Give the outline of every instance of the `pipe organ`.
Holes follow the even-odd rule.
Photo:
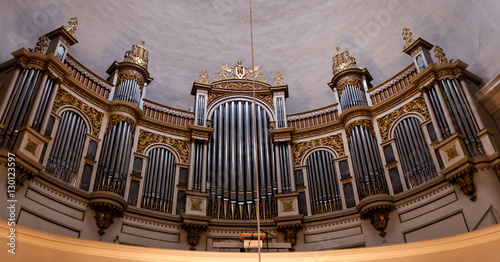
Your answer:
[[[366,68],[359,68],[351,54],[338,48],[333,58],[332,79],[328,84],[337,100],[330,106],[295,114],[287,114],[288,86],[278,70],[272,83],[268,83],[259,67],[247,67],[241,61],[232,66],[224,65],[210,82],[207,70],[202,70],[191,91],[195,101],[192,112],[165,106],[145,99],[146,87],[153,80],[148,73],[149,54],[143,43],[126,52],[123,61],[114,61],[107,71],[109,77],[105,79],[87,69],[66,52],[77,42],[75,35],[77,21],[75,17],[68,27],[61,27],[40,38],[34,50],[21,49],[12,53],[15,58],[1,65],[0,70],[13,69],[0,74],[0,156],[6,164],[9,151],[17,155],[17,190],[23,190],[24,201],[45,188],[54,188],[77,197],[84,207],[67,204],[74,213],[92,211],[96,216],[86,216],[80,220],[87,231],[89,217],[96,218],[97,232],[86,232],[84,236],[103,235],[110,226],[131,244],[138,244],[139,235],[126,230],[155,232],[168,239],[160,245],[176,248],[196,248],[199,239],[203,238],[208,249],[213,243],[234,237],[256,222],[258,212],[267,230],[273,232],[272,241],[286,241],[299,250],[312,250],[317,243],[339,246],[334,232],[353,230],[338,238],[352,246],[371,241],[372,227],[393,244],[401,240],[401,233],[390,230],[406,230],[404,234],[425,228],[428,222],[406,216],[420,212],[421,199],[437,196],[436,205],[443,202],[465,214],[474,213],[470,200],[482,203],[477,206],[500,210],[497,198],[500,191],[500,183],[495,175],[500,163],[496,146],[499,142],[496,128],[475,102],[474,93],[481,80],[466,70],[467,65],[461,61],[448,61],[439,47],[434,47],[437,62],[433,62],[429,52],[434,46],[419,37],[416,41],[406,29],[403,34],[406,44],[403,51],[413,57],[413,64],[378,86],[371,85],[372,78]],[[495,220],[494,213],[481,215],[486,218],[475,222],[474,228]],[[49,218],[58,227],[70,219]],[[391,219],[397,226],[387,226],[395,209],[400,219]],[[182,230],[187,231],[187,242],[178,240]],[[416,221],[417,229],[408,227],[408,220]],[[78,224],[63,227],[72,231]],[[39,193],[50,199],[49,193]],[[463,215],[469,219],[476,219],[471,215]],[[120,233],[117,224],[123,226]]]

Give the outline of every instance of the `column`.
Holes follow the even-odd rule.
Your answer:
[[[465,94],[465,96],[469,105],[473,115],[476,120],[476,122],[478,126],[478,131],[480,131],[485,128],[484,124],[478,112],[476,103],[475,102],[471,94],[467,84],[463,78],[459,80],[461,81],[460,82],[463,90]]]
[[[342,109],[340,105],[340,100],[338,92],[338,90],[336,87],[334,91],[334,96],[337,102],[338,106],[337,105],[338,114],[340,115],[342,113]]]
[[[294,164],[292,154],[291,141],[287,141],[288,152],[289,162],[290,175],[291,187],[291,191],[294,192],[296,191],[295,179],[294,170]]]
[[[434,109],[433,110],[432,104],[428,95],[427,90],[424,90],[423,93],[426,104],[429,111],[433,127],[434,127],[435,132],[439,142],[443,140],[442,132],[441,134],[441,129],[439,128],[437,120]]]
[[[301,170],[303,170],[304,184],[306,187],[305,193],[306,197],[306,203],[307,211],[308,215],[312,215],[311,203],[310,199],[309,190],[309,184],[307,171],[307,167],[305,167]],[[342,190],[343,192],[343,187]]]
[[[278,193],[282,193],[282,186],[281,175],[280,160],[279,153],[280,155],[279,149],[279,145],[278,143],[274,143],[275,151],[275,159],[276,167],[277,179],[277,183]]]
[[[21,68],[19,65],[15,70],[8,86],[5,87],[6,91],[3,98],[1,98],[0,105],[0,124],[2,124],[2,122],[1,121],[6,110],[8,103],[9,105],[9,100],[14,90],[15,85],[18,81],[19,73],[20,75]]]
[[[456,133],[456,130],[454,125],[452,121],[451,115],[449,109],[448,110],[446,99],[445,99],[442,91],[437,81],[433,83],[434,84],[438,97],[439,100],[443,110],[444,114],[446,120],[450,130],[450,134],[452,134]]]
[[[194,176],[194,165],[196,164],[195,161],[195,140],[193,139],[192,138],[191,145],[190,163],[188,177],[188,182],[187,189],[188,191],[192,191],[193,182]]]
[[[203,144],[202,163],[202,171],[201,192],[204,193],[206,192],[206,187],[207,163],[207,145],[208,141],[204,141]]]
[[[26,125],[31,126],[34,120],[36,112],[37,112],[40,101],[46,85],[48,76],[48,72],[44,72],[42,79],[36,91],[36,95],[33,101],[32,107],[31,107],[28,118],[27,119]]]
[[[42,120],[42,124],[40,130],[40,134],[44,135],[45,133],[48,122],[52,109],[53,105],[55,101],[56,94],[57,94],[60,83],[60,80],[56,80],[56,82],[50,95],[47,106],[47,110],[46,110]]]

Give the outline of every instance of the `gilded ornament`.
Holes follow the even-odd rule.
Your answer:
[[[206,225],[203,225],[191,223],[184,223],[183,222],[182,227],[187,232],[187,236],[188,244],[190,244],[190,250],[196,250],[196,245],[197,245],[202,231],[206,231],[207,227]]]
[[[283,206],[283,212],[293,212],[294,210],[293,204],[293,200],[289,200],[291,201],[284,201],[282,202]]]
[[[290,247],[289,251],[294,251],[296,243],[298,231],[302,228],[302,224],[291,224],[287,225],[282,225],[278,226],[278,231],[280,231],[285,237],[285,242],[291,244],[291,249]]]
[[[114,114],[110,116],[105,133],[108,133],[113,127],[117,125],[121,122],[123,121],[128,122],[131,128],[132,136],[135,132],[136,125],[135,120],[134,120],[126,116],[115,114]]]
[[[222,70],[216,74],[215,78],[213,78],[213,82],[229,79],[247,79],[251,80],[254,79],[257,81],[267,83],[267,79],[265,79],[265,75],[257,70],[261,66],[256,66],[252,68],[243,65],[241,61],[239,61],[232,67],[227,65],[225,66],[221,65]]]
[[[401,107],[386,115],[382,117],[377,120],[381,136],[383,143],[389,139],[389,131],[394,122],[402,116],[410,112],[420,113],[425,119],[429,119],[430,116],[424,99],[422,96],[420,96]]]
[[[104,202],[94,202],[89,205],[91,209],[95,210],[95,215],[96,223],[99,229],[98,232],[101,237],[105,233],[104,231],[112,224],[115,217],[122,217],[124,212],[122,208],[116,205]]]
[[[166,144],[175,148],[177,152],[180,156],[182,164],[188,164],[189,150],[189,145],[190,147],[189,141],[185,141],[147,131],[141,129],[139,136],[137,149],[137,153],[143,154],[145,149],[150,145],[154,143],[159,143]]]
[[[199,77],[199,79],[194,82],[198,83],[205,84],[210,84],[208,80],[209,77],[206,69],[202,69],[200,72]]]
[[[338,73],[348,69],[357,68],[357,64],[356,63],[355,58],[350,56],[349,51],[345,51],[341,52],[339,47],[337,45],[336,50],[337,48],[337,53],[333,58],[333,67],[332,65],[333,73],[334,75]]]
[[[307,141],[296,143],[294,143],[292,149],[294,156],[294,165],[299,166],[304,154],[309,150],[315,147],[322,146],[326,146],[332,148],[338,155],[340,157],[345,155],[344,147],[341,133],[325,137]]]
[[[196,211],[200,211],[201,213],[202,209],[201,211],[202,200],[200,199],[192,199],[191,202],[191,210]]]
[[[337,122],[337,123],[332,124],[325,127],[323,127],[310,131],[304,131],[299,133],[295,133],[293,136],[294,139],[298,139],[303,138],[317,136],[319,135],[328,133],[343,129],[343,127],[344,127],[342,123]]]
[[[415,42],[414,37],[413,39],[412,33],[409,28],[405,28],[407,27],[403,28],[403,32],[402,33],[403,39],[405,42],[405,46],[402,48],[405,49]]]
[[[34,156],[36,156],[36,150],[38,146],[38,143],[37,143],[29,138],[28,139],[27,143],[24,149],[30,153]]]
[[[131,72],[127,73],[121,73],[118,77],[117,81],[117,85],[127,80],[135,80],[139,86],[141,91],[142,92],[144,85],[144,83],[143,76],[135,72]],[[130,69],[129,71],[131,71]]]
[[[208,96],[207,106],[211,104],[215,101],[221,98],[230,97],[228,96],[237,98],[239,97],[252,98],[254,97],[250,94],[239,94],[236,96],[233,94],[214,93],[210,93]],[[267,104],[272,108],[274,108],[273,103],[273,95],[267,94],[269,95],[256,95],[257,99],[261,100]]]
[[[144,41],[139,45],[133,45],[131,49],[125,53],[124,60],[124,62],[131,62],[144,67],[147,69],[149,60],[148,55],[149,57],[149,53],[146,48],[145,50],[144,44],[146,43]]]
[[[274,76],[274,80],[275,82],[271,85],[274,86],[281,86],[288,85],[282,81],[283,79],[282,75],[279,70],[277,70]]]
[[[448,158],[448,162],[449,161],[459,156],[459,155],[455,146],[455,145],[452,147],[444,150]]]
[[[76,38],[75,33],[75,32],[77,29],[78,24],[78,20],[77,17],[72,17],[68,22],[68,26],[64,27],[67,32],[71,35]]]
[[[378,234],[383,237],[386,235],[385,229],[387,228],[389,219],[389,213],[391,212],[395,209],[394,206],[388,205],[381,205],[379,206],[375,206],[363,211],[360,215],[361,219],[369,219],[371,223],[375,228],[377,230],[381,233]]]
[[[436,60],[436,64],[452,63],[453,61],[453,59],[452,58],[449,62],[448,59],[447,60],[446,55],[441,47],[437,46],[435,46],[434,49],[435,56],[437,61]]]
[[[249,91],[253,90],[254,85],[251,83],[231,82],[229,83],[224,83],[215,85],[214,88],[221,89],[230,90]],[[268,88],[262,85],[256,84],[255,85],[255,89],[258,90],[268,90]]]
[[[98,111],[92,107],[78,99],[63,89],[59,89],[57,94],[55,100],[52,110],[55,113],[61,106],[68,105],[72,105],[80,109],[88,118],[91,124],[92,132],[93,135],[98,136],[100,131],[104,115],[104,114]]]
[[[36,48],[35,46],[34,52],[36,52],[40,53],[45,54],[46,51],[49,44],[49,38],[44,35],[39,38],[37,43],[36,44]]]
[[[475,187],[473,179],[473,175],[476,170],[472,167],[467,167],[467,168],[449,178],[448,180],[453,184],[457,184],[461,187],[461,191],[467,196],[470,197],[471,202],[472,201],[476,201],[474,200],[478,197],[475,195]]]

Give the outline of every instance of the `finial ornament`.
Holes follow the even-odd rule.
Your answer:
[[[141,41],[141,45],[133,45],[131,50],[127,51],[125,54],[124,58],[124,62],[131,62],[137,64],[146,68],[147,70],[149,60],[148,59],[149,53],[145,47],[144,48],[145,41]]]
[[[409,28],[405,27],[404,29],[403,27],[402,37],[403,35],[403,40],[405,40],[405,46],[402,48],[404,49],[408,47],[415,41],[412,35],[412,33]]]
[[[248,79],[250,80],[254,78],[258,81],[267,83],[267,79],[265,79],[265,75],[257,70],[261,66],[254,66],[253,68],[243,65],[241,61],[238,61],[235,65],[231,67],[227,65],[221,65],[222,70],[220,72],[216,73],[215,77],[212,81],[218,81],[228,79]]]
[[[283,86],[287,84],[282,81],[283,79],[282,75],[278,69],[274,75],[274,80],[275,82],[271,85],[274,86]]]
[[[77,17],[72,17],[68,22],[69,25],[65,27],[65,30],[71,35],[76,38],[75,33],[75,32],[77,29],[78,24],[78,20]]]
[[[333,58],[333,67],[332,65],[333,73],[334,75],[345,70],[353,68],[357,68],[357,64],[356,63],[355,58],[350,56],[349,51],[345,51],[341,52],[339,45],[335,48],[337,49],[337,53]]]
[[[207,84],[209,84],[208,77],[209,79],[208,73],[206,69],[202,69],[200,72],[199,77],[199,79],[195,81],[198,83]]]
[[[446,55],[441,47],[437,46],[435,46],[434,49],[435,56],[437,61],[436,60],[436,64],[452,63],[453,61],[453,59],[449,60],[446,58]]]
[[[36,42],[36,46],[33,51],[36,52],[40,53],[45,54],[46,51],[49,44],[49,38],[44,35],[39,38],[37,44]]]

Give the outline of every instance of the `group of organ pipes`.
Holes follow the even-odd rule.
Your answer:
[[[261,219],[272,219],[288,212],[297,212],[306,216],[332,212],[353,207],[362,200],[373,195],[399,193],[434,179],[445,166],[440,151],[431,146],[432,142],[445,140],[457,132],[463,139],[469,157],[485,156],[486,152],[478,133],[484,126],[478,115],[464,76],[449,75],[419,89],[411,82],[428,67],[436,67],[428,53],[432,45],[420,39],[409,44],[407,52],[419,62],[380,87],[371,87],[369,71],[357,67],[355,60],[347,51],[338,51],[334,58],[333,77],[329,84],[338,100],[338,104],[305,114],[287,115],[285,100],[289,94],[286,84],[271,85],[261,79],[256,80],[259,90],[255,108],[248,87],[253,73],[255,77],[262,73],[238,63],[233,67],[223,67],[222,78],[209,83],[205,77],[194,83],[192,93],[195,97],[194,112],[183,111],[144,101],[145,86],[152,80],[147,70],[148,54],[143,45],[135,45],[126,55],[124,61],[116,62],[110,67],[108,81],[96,76],[66,54],[54,59],[53,52],[77,43],[76,38],[64,27],[47,34],[47,49],[21,50],[14,53],[19,63],[2,89],[0,147],[7,150],[19,149],[21,143],[28,152],[34,140],[23,133],[27,131],[52,138],[41,142],[40,151],[34,151],[35,161],[44,166],[43,171],[65,182],[90,192],[112,192],[127,200],[129,205],[172,214],[180,214],[186,210],[186,194],[199,193],[205,200],[205,215],[217,220],[255,220],[258,208]],[[377,122],[384,117],[354,112],[369,112],[375,104],[392,103],[392,98],[403,92],[414,93],[415,101],[423,101],[418,110],[408,115],[401,113],[397,119],[389,119],[392,126],[384,126]],[[120,106],[107,111],[73,90],[85,87],[85,92],[102,100],[121,101]],[[316,140],[332,134],[341,134],[340,145],[316,144],[304,151],[294,145]],[[34,57],[35,52],[45,55],[45,66],[24,61],[23,56]],[[280,210],[278,202],[282,196],[295,196],[298,210],[284,201]],[[46,61],[66,69],[60,74],[54,74]],[[144,131],[158,133],[156,137],[143,141],[140,135]],[[140,120],[153,122],[162,128],[141,126]],[[322,133],[320,127],[339,125],[343,127]],[[461,68],[462,64],[443,62],[439,65]],[[387,112],[405,105],[401,103],[387,106]],[[380,136],[381,129],[394,130],[386,137]],[[162,132],[173,126],[179,136],[171,136],[176,132]],[[191,130],[201,130],[202,138],[196,137]],[[181,151],[180,142],[190,144]],[[145,145],[140,153],[135,145]]]

